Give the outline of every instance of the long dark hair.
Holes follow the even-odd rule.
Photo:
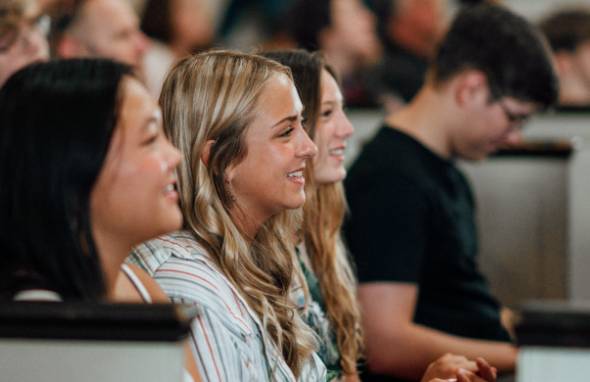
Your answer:
[[[106,60],[90,60],[86,59],[40,63],[24,68],[11,77],[0,91],[0,249],[0,297],[10,298],[21,289],[43,288],[55,291],[65,300],[90,300],[103,297],[105,293],[104,279],[91,230],[90,195],[104,162],[117,120],[120,101],[120,85],[124,77],[132,74],[129,67]]]

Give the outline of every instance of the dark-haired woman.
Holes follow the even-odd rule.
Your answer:
[[[158,299],[163,295],[157,285],[136,268],[125,266],[124,274],[130,282],[119,281],[123,262],[133,246],[144,240],[178,228],[182,221],[175,190],[175,170],[180,160],[179,152],[168,142],[162,130],[160,109],[144,88],[132,75],[128,67],[105,60],[74,60],[35,64],[20,71],[10,78],[0,91],[0,235],[3,254],[0,258],[0,296],[4,299],[43,299],[67,301],[118,300],[120,295],[131,301]],[[188,363],[187,368],[194,372],[194,364]]]

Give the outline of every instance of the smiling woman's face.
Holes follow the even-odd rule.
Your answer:
[[[178,204],[178,196],[174,188],[176,181],[175,170],[181,159],[180,152],[169,143],[162,129],[162,119],[160,109],[141,84],[136,79],[128,78],[123,80],[121,92],[122,97],[120,116],[102,169],[91,194],[91,211],[93,231],[96,237],[122,240],[123,244],[135,245],[154,237],[181,228],[182,217]]]
[[[317,149],[303,128],[301,123],[302,103],[290,78],[283,74],[275,74],[265,84],[256,107],[255,116],[245,132],[246,157],[236,165],[226,169],[226,180],[229,184],[229,189],[239,208],[249,217],[261,222],[286,209],[299,208],[305,201],[304,187],[305,183],[304,172],[306,161],[316,155]]]
[[[316,131],[314,141],[318,148],[318,154],[314,161],[315,180],[320,184],[333,183],[343,180],[346,175],[346,171],[344,167],[344,154],[347,142],[354,130],[343,109],[343,97],[337,83],[331,74],[327,71],[323,70],[321,76],[321,103],[319,116],[316,125]]]

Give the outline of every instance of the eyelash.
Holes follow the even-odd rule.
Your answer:
[[[321,116],[325,118],[330,117],[332,115],[333,111],[333,109],[329,109],[321,113]]]
[[[155,134],[150,136],[144,140],[143,145],[150,145],[158,140],[159,136],[159,134]]]
[[[286,137],[290,136],[294,129],[295,128],[290,127],[284,131],[278,135],[280,136],[278,137]]]

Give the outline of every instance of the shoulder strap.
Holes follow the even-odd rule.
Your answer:
[[[148,303],[152,303],[152,299],[149,293],[146,288],[138,277],[127,264],[122,264],[121,268],[129,280],[137,290],[144,302]]]

